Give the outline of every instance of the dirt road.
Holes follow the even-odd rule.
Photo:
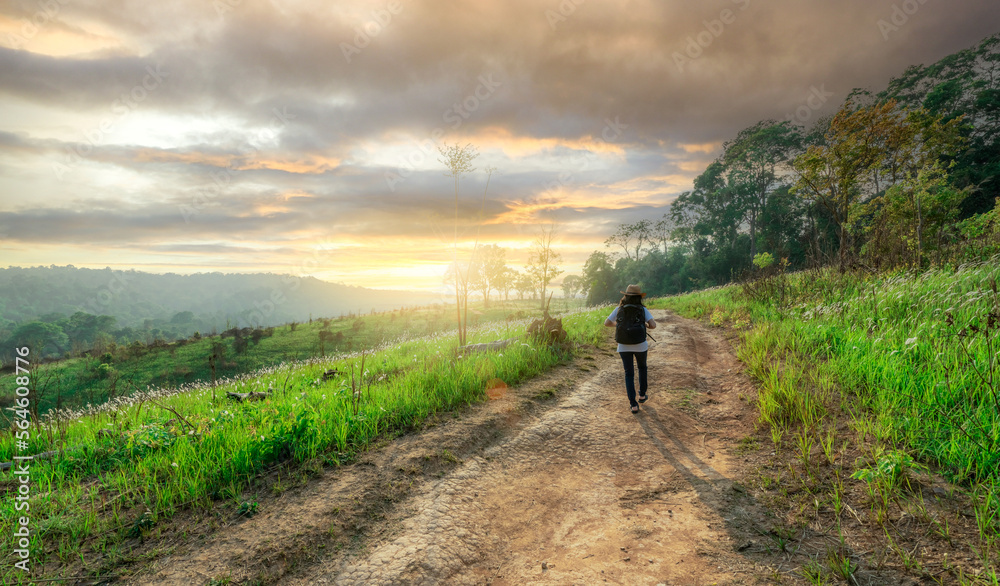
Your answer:
[[[207,583],[210,579],[295,584],[373,585],[378,584],[678,584],[754,584],[763,571],[740,551],[761,512],[733,477],[733,446],[752,426],[752,415],[738,394],[752,392],[728,344],[700,324],[655,310],[659,327],[649,353],[650,398],[637,416],[629,412],[617,355],[610,344],[500,398],[371,451],[358,464],[330,471],[300,487],[260,503],[262,514],[178,546],[142,583]]]

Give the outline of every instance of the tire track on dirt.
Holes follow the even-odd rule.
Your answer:
[[[734,500],[728,457],[706,442],[708,434],[694,418],[673,407],[674,392],[705,388],[723,393],[705,367],[719,367],[732,356],[716,356],[721,347],[707,339],[707,332],[661,311],[654,314],[664,326],[650,350],[650,398],[638,416],[629,413],[618,362],[603,360],[601,370],[574,388],[553,407],[509,439],[492,446],[413,499],[410,516],[402,522],[396,535],[354,559],[314,570],[286,583],[354,585],[397,584],[588,584],[604,581],[625,584],[665,584],[724,583],[747,568],[746,560],[735,553],[724,515]]]

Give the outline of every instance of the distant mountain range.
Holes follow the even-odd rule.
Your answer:
[[[226,274],[217,272],[188,275],[147,273],[133,270],[90,269],[60,266],[0,269],[0,330],[10,331],[18,324],[36,320],[50,322],[77,312],[115,316],[119,328],[148,328],[158,324],[188,325],[187,329],[194,327],[224,329],[228,326],[266,326],[351,313],[364,313],[440,302],[439,295],[421,292],[377,290],[326,282],[315,278],[273,274]]]

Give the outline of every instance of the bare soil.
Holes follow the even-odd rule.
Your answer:
[[[746,401],[756,393],[727,341],[715,330],[665,311],[653,311],[659,325],[649,352],[649,399],[635,415],[629,411],[619,359],[610,340],[600,348],[584,349],[576,359],[494,400],[431,420],[423,431],[384,441],[351,465],[317,470],[313,478],[271,476],[271,492],[258,495],[260,513],[249,519],[192,513],[174,519],[185,532],[147,552],[152,561],[131,584],[215,584],[232,583],[369,585],[386,584],[621,584],[678,585],[806,583],[781,551],[776,518],[746,488],[756,469],[739,447],[754,435],[755,410]],[[886,565],[884,572],[858,573],[872,584],[902,584]]]

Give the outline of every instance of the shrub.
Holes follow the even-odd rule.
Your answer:
[[[770,253],[764,252],[758,254],[754,256],[753,261],[753,265],[762,270],[767,268],[774,263],[774,257]]]
[[[115,373],[115,369],[111,364],[103,363],[98,366],[97,371],[98,377],[102,379],[106,379],[111,377]]]

